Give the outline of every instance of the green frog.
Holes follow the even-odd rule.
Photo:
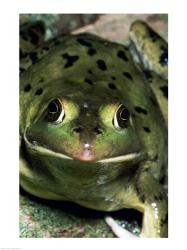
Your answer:
[[[141,21],[135,21],[130,27],[129,43],[125,45],[112,42],[91,34],[68,35],[45,41],[45,30],[41,22],[21,28],[20,47],[21,51],[20,74],[20,183],[23,189],[35,196],[45,199],[71,201],[89,208],[105,211],[113,211],[128,208],[135,209],[143,213],[143,219],[140,237],[167,237],[167,194],[161,183],[166,172],[167,166],[167,49],[167,43],[145,23]],[[110,218],[105,219],[115,231],[115,222]],[[116,230],[117,236],[122,237],[121,231]]]

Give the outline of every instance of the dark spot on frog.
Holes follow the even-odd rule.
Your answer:
[[[27,84],[24,89],[25,92],[29,92],[32,88],[30,84]]]
[[[111,83],[109,83],[108,86],[109,88],[114,90],[117,89],[115,84]]]
[[[119,50],[117,54],[118,57],[123,60],[127,62],[128,61],[128,57],[126,55],[124,51],[120,50]]]
[[[161,228],[162,227],[166,224],[167,224],[168,220],[168,213],[166,213],[165,217],[161,219],[160,224]]]
[[[100,59],[98,60],[97,61],[98,68],[104,71],[107,70],[107,67],[104,61]]]
[[[147,111],[145,109],[138,106],[137,107],[136,105],[135,110],[137,113],[141,113],[145,115],[147,115]]]
[[[160,49],[164,52],[168,50],[166,45],[164,45],[166,46],[162,45],[161,44]]]
[[[39,88],[35,93],[35,95],[41,95],[43,93],[43,89],[41,88]]]
[[[23,26],[23,28],[20,32],[20,36],[26,41],[30,41],[32,44],[37,45],[40,41],[41,40],[40,37],[42,37],[42,39],[45,33],[45,26],[43,22],[41,21],[35,21],[37,22],[27,25],[29,24],[22,25],[26,27],[24,28]]]
[[[35,64],[37,62],[38,58],[37,53],[35,52],[31,52],[33,53],[29,53],[29,56],[32,62],[32,64]]]
[[[163,66],[167,66],[168,64],[168,52],[166,51],[164,51],[161,55],[159,59],[159,63]]]
[[[93,85],[93,82],[89,79],[85,78],[84,81],[84,82],[89,84],[92,85]]]
[[[87,53],[88,53],[88,55],[92,56],[96,54],[96,50],[92,48],[90,48]]]
[[[123,74],[126,78],[131,80],[132,82],[133,78],[130,74],[131,73],[126,72],[123,72]]]
[[[162,52],[159,59],[159,63],[163,66],[167,66],[168,64],[168,50],[167,46],[162,45],[160,48]]]
[[[157,201],[162,201],[163,199],[163,198],[162,194],[157,194],[159,195],[154,195],[154,200]]]
[[[152,76],[150,72],[151,71],[145,70],[143,72],[146,79],[150,82],[152,81]]]
[[[158,161],[159,157],[157,154],[153,157],[152,161],[153,160],[154,161]]]
[[[113,80],[116,80],[116,77],[115,76],[111,76],[112,81]]]
[[[21,74],[26,70],[23,68],[18,69],[20,70],[20,74]]]
[[[61,56],[68,61],[66,63],[64,66],[64,68],[67,68],[72,66],[79,58],[79,56],[74,55],[72,56],[67,53],[66,53]]]
[[[163,93],[164,97],[168,99],[168,86],[163,86],[161,87],[160,88],[160,89]]]
[[[45,27],[44,23],[42,21],[38,21],[35,23],[33,23],[29,30],[31,30],[37,32],[42,35],[44,35],[46,30]]]
[[[39,81],[39,83],[45,82],[44,81],[44,79],[42,77]]]
[[[148,128],[150,127],[143,127],[144,131],[148,133],[150,133],[152,131]]]
[[[93,74],[92,70],[88,70],[89,75],[90,74]]]
[[[159,179],[160,184],[164,185],[166,182],[166,178],[168,178],[164,175],[165,176],[162,176],[160,180]],[[165,166],[163,164],[162,169],[165,169]]]
[[[39,43],[40,39],[39,33],[38,35],[34,30],[30,29],[28,32],[28,36],[29,35],[31,39],[30,39],[32,44],[37,45]]]
[[[154,106],[157,106],[157,102],[155,98],[154,100],[154,98],[150,96],[150,100]]]
[[[41,48],[44,49],[42,50],[49,51],[49,47],[47,46],[45,46]]]
[[[148,33],[149,31],[149,35],[152,40],[152,42],[156,42],[156,40],[157,40],[161,37],[156,33],[150,28],[149,27]]]
[[[78,38],[77,41],[82,45],[87,47],[91,47],[93,45],[91,43],[81,38]]]

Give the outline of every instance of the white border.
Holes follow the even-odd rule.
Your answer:
[[[70,0],[66,1],[60,0],[23,0],[15,1],[5,0],[1,6],[1,34],[0,38],[1,60],[1,93],[1,108],[0,131],[1,167],[0,194],[1,199],[0,212],[0,249],[4,247],[11,248],[21,247],[23,249],[68,249],[72,247],[88,248],[131,249],[137,249],[141,248],[152,249],[163,249],[169,247],[178,247],[187,244],[181,240],[186,238],[186,213],[187,209],[186,200],[186,180],[187,176],[186,149],[187,134],[186,109],[187,89],[186,74],[186,48],[187,44],[186,29],[186,10],[185,1],[181,0],[120,0],[110,1],[102,0]],[[19,207],[18,202],[19,197],[18,182],[18,146],[19,142],[18,133],[18,88],[19,84],[18,71],[18,13],[128,13],[169,13],[169,56],[170,60],[169,75],[170,96],[169,143],[169,193],[170,207],[169,211],[170,239],[138,239],[136,240],[106,239],[19,239],[18,236]]]
[[[45,2],[36,0],[19,0],[19,11],[27,13],[66,13],[152,13],[162,13],[168,12],[168,9],[173,5],[174,1],[168,0],[159,0],[155,1],[151,0],[122,0],[108,1],[102,0],[104,1],[98,0],[67,0],[69,1],[63,0],[45,0]]]

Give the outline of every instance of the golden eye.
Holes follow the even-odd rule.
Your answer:
[[[115,128],[123,128],[127,127],[128,119],[129,121],[130,115],[129,110],[122,104],[120,104],[115,114],[114,119],[114,124]]]
[[[47,118],[46,116],[47,121],[52,122],[61,122],[63,120],[64,116],[65,115],[63,106],[62,102],[58,99],[55,99],[51,101],[48,106],[47,111]]]

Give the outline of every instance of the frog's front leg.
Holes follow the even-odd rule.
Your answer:
[[[131,197],[127,198],[129,195],[124,194],[124,203],[128,203],[129,207],[136,209],[143,213],[143,218],[142,229],[139,237],[148,237],[152,238],[157,237],[166,238],[168,235],[167,221],[168,217],[167,201],[167,197],[166,193],[164,189],[158,181],[146,170],[142,168],[136,175],[133,179],[133,184],[127,192],[131,192]],[[113,221],[109,218],[105,219],[109,225],[113,230],[118,237],[122,237],[129,238],[129,235],[125,232],[123,233]]]
[[[144,169],[139,171],[139,172],[135,178],[135,188],[138,196],[142,204],[143,212],[143,225],[141,233],[141,237],[164,237],[164,238],[168,236],[168,210],[167,197],[166,192],[162,186],[147,170]]]

